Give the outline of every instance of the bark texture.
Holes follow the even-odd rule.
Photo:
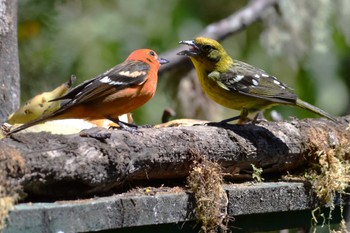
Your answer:
[[[349,148],[350,132],[347,128],[350,117],[346,117],[339,124],[325,120],[293,120],[289,122],[266,122],[256,125],[232,125],[223,127],[213,126],[187,126],[156,128],[146,128],[134,133],[122,130],[103,130],[98,132],[100,136],[107,132],[110,136],[105,139],[99,139],[74,135],[69,136],[53,135],[46,133],[30,133],[16,134],[0,141],[0,157],[3,165],[9,165],[1,170],[7,171],[7,180],[14,184],[22,187],[24,191],[30,195],[37,195],[49,197],[72,197],[97,194],[112,191],[120,192],[122,187],[138,184],[146,185],[155,180],[167,181],[183,179],[187,176],[192,162],[204,156],[220,163],[227,178],[233,179],[245,177],[251,173],[251,164],[264,169],[265,174],[285,174],[303,168],[316,158],[318,151],[332,149],[340,146]],[[96,136],[96,127],[87,132]]]
[[[18,56],[17,33],[17,0],[0,0],[0,123],[4,122],[7,118],[9,114],[19,107],[19,63]]]

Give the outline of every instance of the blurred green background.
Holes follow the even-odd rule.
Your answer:
[[[66,0],[19,0],[18,29],[21,78],[21,102],[41,92],[50,90],[64,82],[73,74],[78,77],[76,84],[93,77],[123,61],[132,50],[146,47],[151,48],[160,54],[178,46],[178,41],[195,38],[209,24],[226,17],[247,5],[250,1],[215,0],[169,0],[165,1],[153,0]],[[350,67],[350,10],[350,1],[346,0],[333,1],[329,0],[315,1],[303,0],[295,1],[281,0],[276,8],[264,12],[262,21],[249,26],[244,30],[226,38],[222,42],[227,51],[236,59],[250,63],[265,70],[293,88],[299,97],[335,115],[343,115],[349,113]],[[168,72],[160,77],[157,92],[153,99],[133,114],[137,124],[159,124],[164,107],[171,107],[178,113],[177,118],[185,117],[218,120],[236,115],[236,112],[221,107],[199,94],[194,95],[193,87],[188,88],[183,82],[187,78],[180,77],[174,72]],[[313,115],[305,111],[290,107],[275,108],[285,119],[289,116],[308,117]]]

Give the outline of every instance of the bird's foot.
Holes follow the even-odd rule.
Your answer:
[[[253,125],[263,123],[269,122],[264,118],[263,112],[261,111],[259,112],[255,115],[253,119],[246,118],[249,119],[248,123],[251,123]]]
[[[119,126],[110,126],[109,129],[121,129],[127,131],[131,133],[136,133],[140,127],[134,124],[125,122],[119,120],[119,118],[107,117],[106,118],[112,121],[118,125]]]
[[[140,128],[141,127],[134,124],[127,123],[125,122],[119,121],[116,123],[120,126],[112,126],[108,128],[111,129],[119,129],[124,130],[131,133],[137,133]]]
[[[240,120],[241,116],[234,116],[236,117],[232,117],[218,122],[208,122],[200,125],[212,126],[221,127],[232,125],[228,123],[236,120]]]

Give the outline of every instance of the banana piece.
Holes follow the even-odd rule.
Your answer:
[[[62,84],[50,92],[44,92],[36,96],[29,100],[16,111],[9,116],[7,122],[12,125],[17,124],[22,124],[26,123],[43,115],[43,114],[47,114],[56,110],[60,107],[61,101],[56,101],[48,102],[51,100],[59,97],[67,93],[70,88],[77,78],[73,74],[68,81]]]

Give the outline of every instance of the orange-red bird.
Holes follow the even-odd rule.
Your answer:
[[[18,132],[31,126],[51,120],[76,118],[89,120],[102,119],[104,118],[109,119],[123,126],[123,122],[119,121],[118,116],[127,113],[131,112],[144,104],[154,96],[156,89],[158,77],[158,70],[162,64],[168,63],[167,59],[159,58],[157,53],[149,49],[134,50],[123,63],[119,64],[102,74],[84,82],[72,89],[62,97],[51,100],[52,101],[62,100],[61,106],[58,110],[22,125],[14,129],[7,134],[8,135]]]

